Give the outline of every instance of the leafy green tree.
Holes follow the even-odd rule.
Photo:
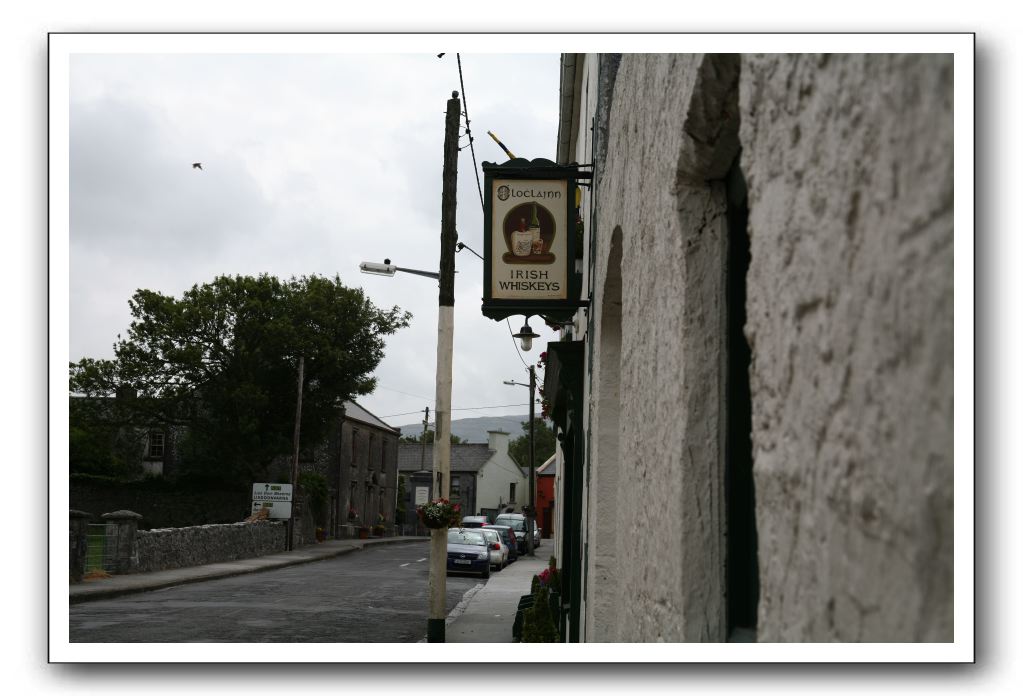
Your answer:
[[[70,403],[69,414],[69,470],[71,474],[86,474],[117,479],[133,479],[141,475],[141,466],[137,457],[145,445],[146,431],[123,427],[130,422],[121,403],[114,400],[99,402],[95,400],[73,398]]]
[[[534,417],[534,461],[536,466],[540,466],[555,452],[556,438],[553,430],[545,419],[541,417]],[[529,420],[520,423],[524,434],[511,441],[509,445],[509,453],[521,466],[528,466],[529,460]]]
[[[374,389],[373,371],[383,357],[384,337],[408,325],[411,315],[395,307],[385,311],[374,306],[361,290],[344,286],[338,277],[305,276],[284,281],[265,274],[257,276],[222,276],[184,292],[180,299],[150,290],[138,290],[128,302],[133,319],[125,338],[117,337],[114,360],[85,359],[70,365],[69,391],[94,398],[130,392],[131,418],[142,424],[177,424],[189,426],[181,447],[182,467],[231,480],[250,479],[266,472],[274,458],[291,453],[294,422],[299,357],[305,358],[301,432],[305,443],[322,438],[339,403]]]

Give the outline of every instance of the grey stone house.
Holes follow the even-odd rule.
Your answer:
[[[464,515],[487,515],[493,517],[501,511],[520,511],[522,505],[528,502],[527,473],[508,453],[509,434],[501,431],[489,431],[487,444],[452,444],[451,449],[451,466],[450,499],[461,504]],[[399,475],[405,477],[407,524],[415,526],[416,488],[425,488],[428,499],[433,499],[432,474],[432,446],[406,442],[399,445],[398,466]]]
[[[172,476],[177,473],[179,461],[177,445],[183,430],[181,426],[167,424],[162,418],[153,417],[148,423],[144,415],[146,409],[138,407],[141,402],[136,397],[125,392],[113,397],[88,397],[77,395],[69,395],[69,410],[72,426],[79,421],[78,415],[87,422],[86,429],[102,422],[111,455],[121,461],[126,475],[132,473],[139,478],[147,475],[156,476]],[[122,407],[126,400],[132,403],[131,415]]]
[[[353,401],[346,401],[334,426],[330,429],[327,440],[308,449],[304,448],[299,463],[300,470],[317,472],[327,480],[329,492],[327,529],[335,536],[352,535],[354,527],[371,526],[380,522],[389,527],[394,524],[397,489],[397,467],[400,430],[389,425]]]
[[[326,480],[328,487],[326,530],[334,536],[355,533],[352,527],[371,526],[379,522],[389,526],[394,524],[397,487],[397,453],[400,430],[390,426],[353,401],[346,401],[321,442],[302,442],[299,460],[299,472],[316,472]],[[110,444],[140,479],[144,475],[172,477],[178,473],[178,443],[187,430],[184,426],[141,425],[137,422],[116,429],[117,434]],[[236,521],[248,514],[248,491],[242,491],[236,496],[232,494],[229,506],[204,505],[219,521]],[[98,408],[117,424],[117,398],[89,399],[71,396],[70,408]],[[285,482],[290,479],[292,457],[282,456],[275,459],[267,476],[272,481]],[[115,508],[141,508],[126,492],[118,498],[116,485],[99,497],[108,505],[114,504]],[[86,502],[97,498],[97,493],[79,484],[72,486],[72,497],[82,490],[78,507],[87,508],[95,507]],[[303,531],[303,538],[313,538],[313,528]],[[157,494],[149,493],[149,498],[158,498]],[[117,505],[117,500],[132,501]],[[313,527],[311,520],[303,526]],[[355,519],[349,520],[351,510]]]
[[[581,195],[586,254],[578,269],[588,307],[548,350],[545,390],[561,440],[557,478],[558,560],[564,567],[564,634],[569,641],[951,641],[953,637],[953,139],[951,55],[563,54],[557,163],[593,163],[594,179]]]

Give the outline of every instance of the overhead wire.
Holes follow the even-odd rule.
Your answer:
[[[527,403],[523,404],[516,404],[502,405],[486,406],[470,407],[452,408],[451,411],[474,411],[490,409],[504,408],[528,406],[530,404]],[[379,418],[391,418],[405,415],[418,414],[424,411],[420,409],[415,411],[383,416]],[[515,416],[507,416],[511,418]]]
[[[485,216],[485,207],[479,175],[479,171],[476,160],[474,149],[474,139],[471,133],[467,104],[467,97],[464,85],[464,79],[460,57],[460,53],[456,53],[456,57],[458,68],[462,99],[464,108],[463,113],[465,117],[465,129],[469,139],[469,146],[472,156],[481,207]],[[514,333],[510,324],[510,320],[506,317],[506,323],[514,346],[517,354],[524,367],[528,367],[528,365],[522,356],[520,349],[514,337]],[[501,147],[508,153],[507,149],[501,143]]]
[[[474,168],[481,206],[484,209],[484,201],[479,177],[479,173],[474,150],[474,139],[471,132],[467,103],[467,97],[465,89],[462,68],[460,58],[460,53],[456,53],[460,84],[464,110],[466,135],[469,137],[469,146],[472,156]]]

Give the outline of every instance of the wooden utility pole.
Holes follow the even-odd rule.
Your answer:
[[[298,364],[297,397],[293,442],[293,457],[291,471],[292,498],[287,549],[292,550],[294,546],[296,516],[295,515],[298,498],[298,476],[300,441],[300,427],[304,376],[304,356],[300,356]]]
[[[458,134],[461,110],[461,103],[456,90],[447,102],[442,180],[441,241],[439,272],[439,298],[435,419],[436,425],[433,451],[434,457],[433,466],[435,497],[449,498],[450,474],[450,429],[452,374],[455,254],[457,238],[455,225],[457,178]],[[431,533],[430,550],[428,642],[445,642],[447,543],[447,529],[433,529]]]
[[[421,454],[420,471],[425,470],[425,453],[429,419],[429,407],[427,406],[424,410],[423,432],[421,440]]]

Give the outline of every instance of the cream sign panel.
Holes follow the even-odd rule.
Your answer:
[[[567,246],[568,228],[566,216],[567,181],[563,180],[535,180],[494,179],[492,192],[491,291],[493,299],[539,300],[544,299],[567,299]]]

